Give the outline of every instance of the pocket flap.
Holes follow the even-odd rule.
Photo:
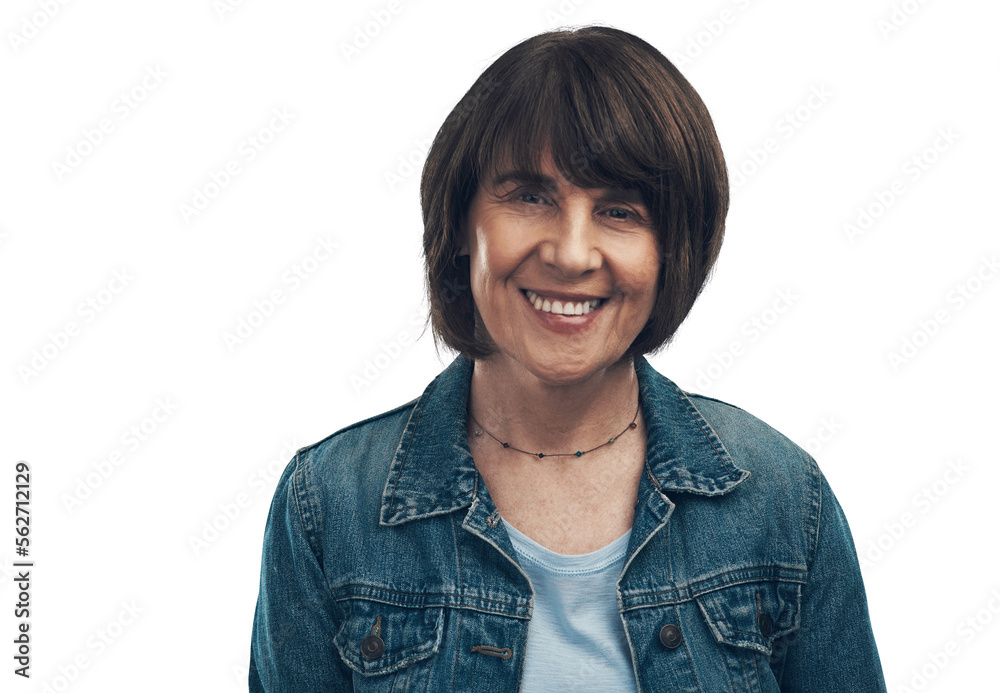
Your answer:
[[[768,581],[727,586],[698,596],[696,600],[710,628],[718,642],[740,647],[753,649],[767,655],[771,655],[771,644],[775,639],[795,630],[798,626],[801,584],[790,582]]]
[[[444,607],[406,607],[375,601],[359,599],[340,601],[340,605],[347,613],[344,624],[335,639],[335,645],[345,663],[353,669],[364,675],[387,674],[409,666],[438,652],[443,635]]]

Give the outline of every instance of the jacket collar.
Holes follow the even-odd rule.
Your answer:
[[[392,461],[384,492],[380,518],[382,524],[393,525],[451,511],[471,505],[481,482],[466,440],[467,405],[473,362],[460,355],[429,384],[412,409]],[[736,466],[715,432],[683,391],[674,383],[654,370],[641,355],[635,361],[641,401],[647,426],[647,472],[661,492],[675,491],[710,496],[724,494],[749,477],[749,472]]]

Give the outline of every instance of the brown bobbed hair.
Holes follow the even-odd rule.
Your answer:
[[[661,256],[657,295],[651,317],[622,358],[655,352],[668,344],[702,290],[720,250],[729,203],[728,179],[723,154],[708,110],[691,85],[665,56],[647,42],[624,31],[602,25],[542,33],[513,46],[488,67],[454,108],[434,138],[423,169],[420,188],[424,231],[423,242],[431,324],[436,341],[475,360],[488,357],[497,349],[481,324],[470,287],[470,257],[457,255],[464,240],[463,223],[475,192],[497,174],[500,166],[538,173],[542,154],[548,148],[558,170],[571,184],[586,188],[620,187],[639,191],[657,231]]]

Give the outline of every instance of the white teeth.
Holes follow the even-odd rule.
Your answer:
[[[547,299],[529,290],[525,290],[525,293],[535,309],[545,312],[550,312],[554,314],[571,315],[580,315],[587,314],[601,305],[604,299],[593,299],[588,301],[576,302],[566,302]]]

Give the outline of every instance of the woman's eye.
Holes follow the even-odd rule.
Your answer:
[[[534,193],[530,192],[523,192],[518,195],[518,199],[523,202],[531,204],[536,204],[542,201],[542,198],[538,195]]]
[[[638,220],[638,215],[631,210],[622,208],[612,208],[605,211],[612,218],[618,220]]]

